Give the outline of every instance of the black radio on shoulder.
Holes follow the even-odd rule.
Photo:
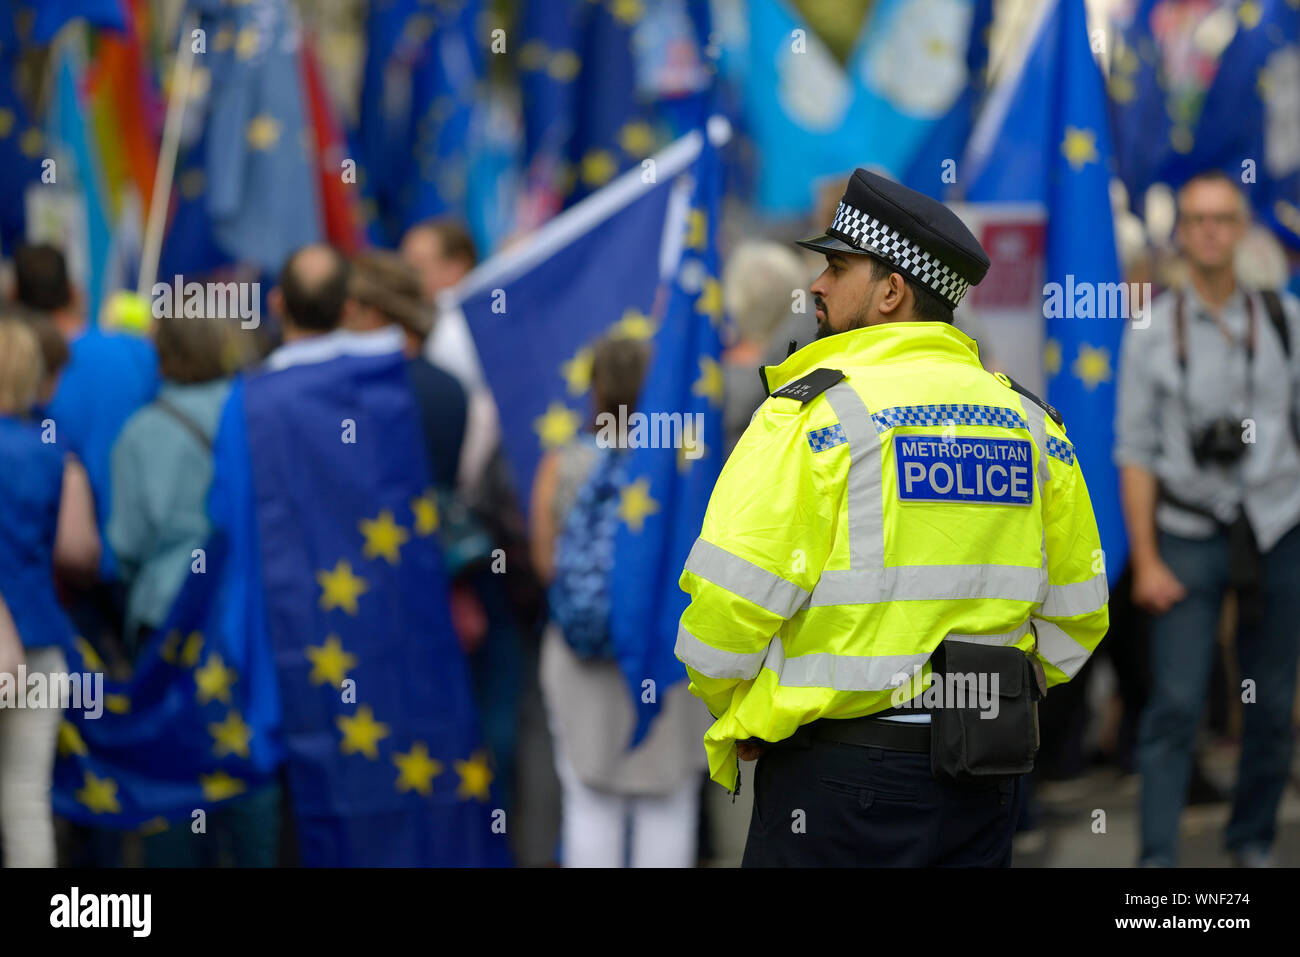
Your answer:
[[[1224,416],[1216,419],[1207,425],[1193,432],[1191,438],[1192,453],[1198,465],[1216,464],[1225,466],[1235,464],[1244,454],[1246,449],[1240,424],[1230,417]]]

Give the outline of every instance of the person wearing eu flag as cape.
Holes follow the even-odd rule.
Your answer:
[[[349,332],[337,328],[347,297],[347,262],[331,247],[309,246],[290,256],[270,304],[284,321],[285,343],[268,357],[264,370],[236,386],[223,415],[217,469],[235,469],[242,449],[251,483],[241,504],[213,502],[214,511],[252,512],[256,547],[246,569],[251,627],[264,627],[274,657],[294,830],[301,864],[325,866],[478,866],[509,863],[490,754],[481,744],[465,659],[456,642],[447,599],[447,581],[437,544],[438,512],[407,372],[401,331]]]

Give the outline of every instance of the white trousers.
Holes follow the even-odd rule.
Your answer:
[[[59,727],[63,711],[62,707],[33,708],[0,708],[0,827],[6,867],[55,867],[56,853],[50,790]],[[27,673],[59,674],[67,670],[66,659],[60,647],[31,648],[24,651]]]
[[[696,863],[700,781],[693,773],[676,791],[663,795],[631,796],[596,790],[582,783],[565,755],[563,742],[557,738],[553,740],[557,773],[562,787],[561,863],[565,867],[636,867],[669,868],[693,867]]]

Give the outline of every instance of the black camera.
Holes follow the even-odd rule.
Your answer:
[[[1229,417],[1221,417],[1193,433],[1191,442],[1193,455],[1199,466],[1211,463],[1221,465],[1230,465],[1238,461],[1246,452],[1240,424]]]

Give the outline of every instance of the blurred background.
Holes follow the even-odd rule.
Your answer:
[[[989,368],[1005,370],[1061,408],[1085,466],[1112,583],[1112,629],[1092,663],[1043,705],[1043,749],[1015,860],[1024,866],[1132,865],[1138,852],[1134,739],[1147,684],[1144,615],[1127,602],[1126,547],[1111,449],[1121,322],[1058,322],[1043,307],[1045,282],[1137,282],[1143,303],[1186,277],[1175,239],[1175,190],[1196,172],[1218,168],[1242,183],[1255,221],[1237,256],[1244,285],[1300,292],[1300,3],[1290,0],[605,0],[4,0],[0,7],[0,274],[8,299],[19,299],[13,257],[21,246],[49,245],[62,254],[80,322],[103,335],[148,340],[160,282],[247,283],[262,319],[241,338],[239,367],[278,346],[282,333],[268,297],[292,251],[324,241],[353,258],[373,249],[397,250],[419,277],[421,307],[438,316],[423,352],[461,386],[465,429],[448,482],[485,537],[533,567],[498,594],[467,584],[451,597],[497,779],[511,808],[510,847],[516,864],[542,866],[562,860],[563,762],[555,762],[541,657],[548,618],[530,509],[539,454],[534,410],[587,415],[589,378],[638,368],[636,356],[605,354],[595,371],[580,339],[563,343],[577,364],[559,373],[487,321],[486,291],[504,287],[583,232],[582,216],[618,207],[618,184],[682,170],[666,151],[713,119],[720,185],[695,276],[677,277],[718,321],[711,353],[719,362],[724,456],[762,397],[752,370],[813,339],[815,319],[797,294],[823,267],[789,243],[828,226],[849,173],[864,165],[956,206],[989,250],[993,269],[957,312]],[[1241,723],[1229,601],[1184,829],[1185,864],[1226,865],[1216,834],[1227,816]],[[696,791],[669,825],[692,864],[738,864],[749,809],[703,779],[700,754],[664,765]],[[158,862],[145,845],[166,823],[113,822],[55,774],[61,863],[112,865]],[[511,313],[554,330],[576,309],[590,316],[584,337],[623,323],[624,339],[639,340],[637,316],[662,314],[608,284],[567,299],[543,285]],[[657,234],[632,254],[595,240],[552,270],[653,271],[661,258]],[[127,680],[135,638],[111,611],[78,626],[93,653]],[[87,461],[101,530],[110,522],[108,453],[128,415],[149,398],[147,386],[100,433],[102,484]],[[1300,864],[1300,776],[1294,773],[1281,812],[1278,859]],[[502,384],[514,379],[533,392],[525,409]],[[58,761],[84,757],[61,730]],[[242,862],[292,862],[292,848]],[[1104,833],[1093,827],[1097,807],[1109,811]],[[672,575],[659,599],[679,602]],[[241,861],[230,850],[204,863]],[[103,388],[128,388],[125,372]],[[686,738],[699,741],[696,712]]]

